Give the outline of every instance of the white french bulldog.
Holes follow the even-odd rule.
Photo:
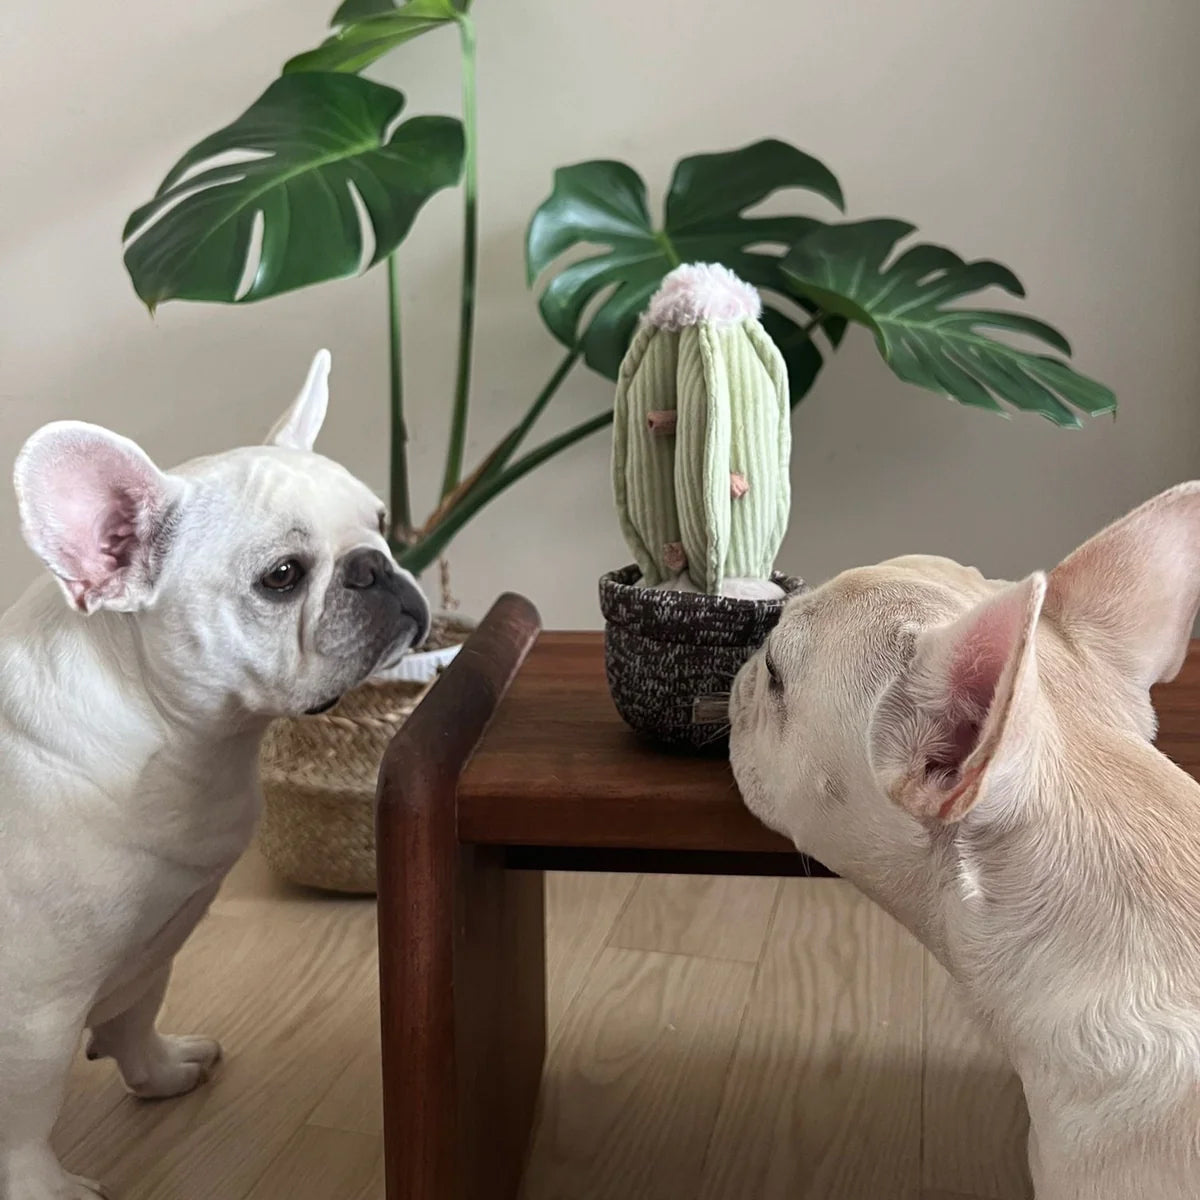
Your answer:
[[[327,408],[330,355],[318,353],[301,394],[262,447],[233,450],[163,473],[133,442],[80,422],[50,424],[31,437],[17,460],[15,479],[24,535],[58,582],[37,585],[0,620],[0,1200],[95,1200],[99,1185],[64,1173],[49,1145],[69,1067],[85,1029],[90,1058],[113,1057],[131,1093],[169,1098],[201,1083],[221,1053],[213,1039],[163,1036],[154,1027],[174,956],[209,906],[223,878],[248,845],[259,807],[256,765],[261,737],[272,717],[320,711],[427,635],[430,609],[412,577],[397,567],[387,548],[384,506],[342,467],[311,452]]]
[[[1148,689],[1179,673],[1200,603],[1200,482],[1166,492],[1096,536],[1051,572],[1014,584],[985,580],[978,572],[943,559],[911,557],[850,571],[791,603],[765,646],[738,675],[731,701],[733,766],[751,811],[868,894],[912,930],[946,966],[1005,1047],[1022,1081],[1031,1114],[1030,1165],[1038,1200],[1196,1200],[1200,1195],[1200,786],[1151,745],[1156,726]]]

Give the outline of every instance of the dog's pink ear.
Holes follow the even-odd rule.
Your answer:
[[[266,443],[304,451],[312,451],[326,416],[329,396],[328,379],[331,367],[330,351],[322,349],[314,357],[304,385],[293,403],[268,434]]]
[[[1093,537],[1050,573],[1045,611],[1072,640],[1087,641],[1142,690],[1175,678],[1183,664],[1200,602],[1200,482],[1191,482],[1161,494]]]
[[[1046,590],[1046,576],[1037,574],[988,598],[953,623],[921,632],[916,638],[912,658],[900,678],[884,694],[873,715],[870,732],[871,764],[878,780],[894,801],[920,818],[957,821],[985,799],[1001,799],[1021,775],[1038,701],[1035,633]]]
[[[103,607],[127,612],[146,606],[153,597],[174,486],[135,443],[98,427],[77,422],[59,422],[45,426],[28,440],[16,460],[14,480],[23,532],[28,545],[54,573],[73,605],[86,614]]]

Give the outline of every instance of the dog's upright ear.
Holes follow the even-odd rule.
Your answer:
[[[135,443],[101,428],[78,422],[56,422],[42,428],[27,441],[15,463],[14,480],[23,533],[28,545],[53,572],[72,604],[85,614],[101,608],[132,612],[152,602],[168,535],[171,509],[181,482],[162,473]]]
[[[1050,573],[1045,611],[1071,641],[1083,643],[1114,665],[1128,681],[1143,690],[1175,678],[1183,664],[1200,602],[1200,482],[1189,482],[1161,494],[1091,538]]]
[[[956,822],[986,800],[1002,806],[1025,772],[1040,704],[1035,651],[1036,629],[1046,591],[1046,577],[1038,573],[987,598],[953,623],[917,632],[908,666],[877,703],[869,729],[871,767],[885,792],[897,803],[919,818]]]
[[[323,348],[314,357],[304,385],[293,403],[273,427],[267,437],[268,444],[309,452],[313,449],[326,415],[329,397],[328,380],[331,367],[331,354]]]

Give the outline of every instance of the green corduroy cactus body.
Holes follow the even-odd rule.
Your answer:
[[[721,265],[691,264],[673,270],[653,298],[622,364],[616,392],[614,436],[614,492],[623,532],[648,587],[689,582],[699,591],[719,594],[730,580],[768,580],[787,525],[790,505],[790,411],[786,368],[781,354],[760,323],[761,302],[755,290]]]

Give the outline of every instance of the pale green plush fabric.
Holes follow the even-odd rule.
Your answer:
[[[656,336],[660,331],[643,324],[631,345],[620,370],[614,416],[614,494],[623,534],[642,573],[642,582],[649,587],[663,582],[671,576],[664,563],[664,545],[681,541],[675,494],[674,437],[653,435],[648,425],[651,412],[675,408],[675,384],[678,338]]]
[[[694,276],[672,284],[673,308],[662,325],[644,321],[624,361],[617,388],[614,448],[614,490],[623,531],[648,586],[678,575],[680,547],[691,582],[704,592],[717,593],[728,578],[769,578],[787,524],[790,505],[790,413],[785,362],[754,314],[726,303],[717,318],[707,318],[703,291],[699,300],[686,290]],[[651,413],[677,412],[673,439],[650,429]],[[740,498],[734,495],[730,476],[741,475],[748,486]],[[728,282],[720,277],[721,299],[728,301]],[[680,319],[680,295],[689,304]],[[709,286],[711,278],[701,275],[700,285]]]

